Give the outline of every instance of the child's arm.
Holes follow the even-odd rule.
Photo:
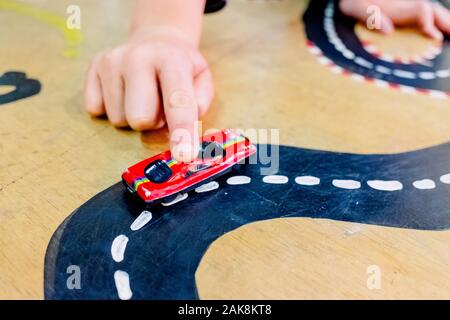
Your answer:
[[[137,0],[131,26],[130,38],[124,45],[101,53],[94,58],[88,71],[85,86],[85,105],[88,112],[97,116],[106,113],[111,123],[118,127],[129,126],[138,131],[161,128],[167,123],[169,128],[172,154],[180,161],[189,161],[197,155],[198,147],[198,134],[195,124],[199,116],[206,112],[213,97],[213,84],[207,62],[197,50],[201,31],[201,23],[205,0]]]
[[[445,8],[441,5],[427,0],[340,0],[340,8],[343,13],[358,19],[362,21],[366,21],[369,15],[367,11],[368,7],[375,4],[380,10],[380,31],[387,33],[391,33],[394,29],[395,25],[401,26],[410,25],[415,25],[419,27],[423,33],[432,38],[439,40],[443,39],[443,32],[450,35],[450,11]]]

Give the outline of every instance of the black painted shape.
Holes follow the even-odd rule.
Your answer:
[[[217,12],[223,9],[226,5],[227,1],[225,0],[207,0],[205,6],[204,13],[208,14],[211,13]]]
[[[311,217],[395,227],[428,230],[445,230],[450,228],[450,185],[439,182],[440,176],[450,172],[450,143],[435,147],[408,153],[388,155],[362,155],[327,152],[280,146],[280,169],[278,174],[289,176],[289,183],[281,185],[263,183],[259,165],[249,165],[243,168],[242,174],[253,178],[249,185],[231,186],[226,184],[226,176],[219,179],[220,189],[202,194],[191,193],[189,198],[170,207],[158,206],[152,209],[153,220],[141,230],[133,232],[129,229],[131,224],[144,207],[130,197],[120,182],[97,195],[73,213],[56,231],[47,250],[45,266],[45,298],[50,299],[118,299],[113,276],[116,270],[128,271],[134,299],[197,299],[194,274],[201,259],[210,244],[219,237],[243,225],[256,221],[284,217]],[[113,238],[124,233],[129,239],[124,261],[120,263],[113,262],[110,251]],[[371,189],[366,183],[370,179],[397,180],[403,182],[403,190],[390,192]],[[66,284],[67,276],[66,271],[71,264],[81,266],[81,290],[68,290]],[[332,179],[354,179],[362,182],[361,188],[356,190],[344,190],[332,186]],[[301,186],[294,182],[295,176],[311,175],[321,178],[320,186]],[[417,190],[412,185],[413,181],[425,178],[434,179],[437,188],[431,190]]]
[[[5,72],[0,78],[0,86],[13,86],[16,88],[12,91],[7,93],[0,96],[0,105],[12,102],[29,97],[35,95],[39,93],[41,89],[41,85],[38,80],[32,79],[27,78],[25,73],[19,72]]]
[[[432,60],[432,66],[417,64],[408,65],[397,63],[390,63],[373,56],[364,49],[361,42],[354,31],[356,22],[354,19],[343,15],[338,8],[338,0],[312,0],[303,17],[304,21],[307,38],[320,48],[325,56],[341,67],[354,73],[402,85],[423,89],[437,90],[446,92],[450,92],[450,83],[449,78],[438,78],[431,80],[425,80],[418,77],[415,79],[408,79],[392,75],[387,75],[359,65],[343,56],[329,41],[325,32],[323,23],[325,9],[329,1],[334,1],[335,10],[334,19],[336,31],[339,37],[348,49],[357,55],[372,63],[394,69],[413,72],[433,72],[439,70],[450,69],[450,40],[447,34],[444,41],[442,53]]]

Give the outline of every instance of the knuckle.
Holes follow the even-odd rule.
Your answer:
[[[192,108],[194,104],[194,100],[192,96],[190,94],[183,90],[176,90],[171,93],[169,97],[169,105],[170,107],[179,108]]]
[[[187,53],[183,50],[175,46],[168,46],[161,50],[161,57],[163,61],[165,61],[170,60],[172,63],[175,62],[180,65],[190,66],[192,63]]]
[[[424,15],[428,14],[432,9],[431,3],[425,0],[419,0],[417,4],[419,12],[420,13],[422,13]]]
[[[135,46],[128,49],[125,56],[125,59],[127,66],[134,66],[137,64],[141,64],[143,60],[147,58],[149,56],[148,53],[148,49],[141,46]]]
[[[102,65],[105,66],[109,67],[113,66],[117,66],[120,64],[122,55],[122,49],[123,48],[119,47],[108,51],[102,54],[101,61]]]
[[[115,62],[115,58],[114,55],[111,51],[107,51],[109,52],[103,54],[102,60],[102,64],[104,64],[109,65],[114,63]]]
[[[96,56],[95,58],[90,61],[86,69],[85,68],[84,77],[85,81],[87,81],[94,76],[95,76],[98,70],[98,60]]]

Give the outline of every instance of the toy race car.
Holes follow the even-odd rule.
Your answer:
[[[147,159],[129,168],[122,176],[122,181],[130,193],[136,194],[148,204],[163,201],[171,201],[177,197],[181,192],[185,193],[203,184],[228,172],[234,167],[238,166],[247,158],[256,152],[256,147],[252,144],[248,138],[232,130],[224,130],[202,137],[199,154],[196,159],[188,163],[177,162],[176,160],[172,159],[170,150]]]

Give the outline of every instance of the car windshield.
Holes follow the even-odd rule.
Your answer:
[[[198,172],[202,171],[211,167],[210,165],[204,164],[191,164],[188,169],[186,173],[185,178],[186,178]]]
[[[222,146],[215,142],[204,141],[201,145],[199,154],[199,158],[204,159],[209,159],[218,157],[222,157],[222,159],[225,155],[225,151],[222,147]]]
[[[157,160],[151,163],[146,167],[144,172],[146,177],[152,182],[155,183],[163,183],[167,181],[172,175],[172,171],[165,161],[161,160]]]

